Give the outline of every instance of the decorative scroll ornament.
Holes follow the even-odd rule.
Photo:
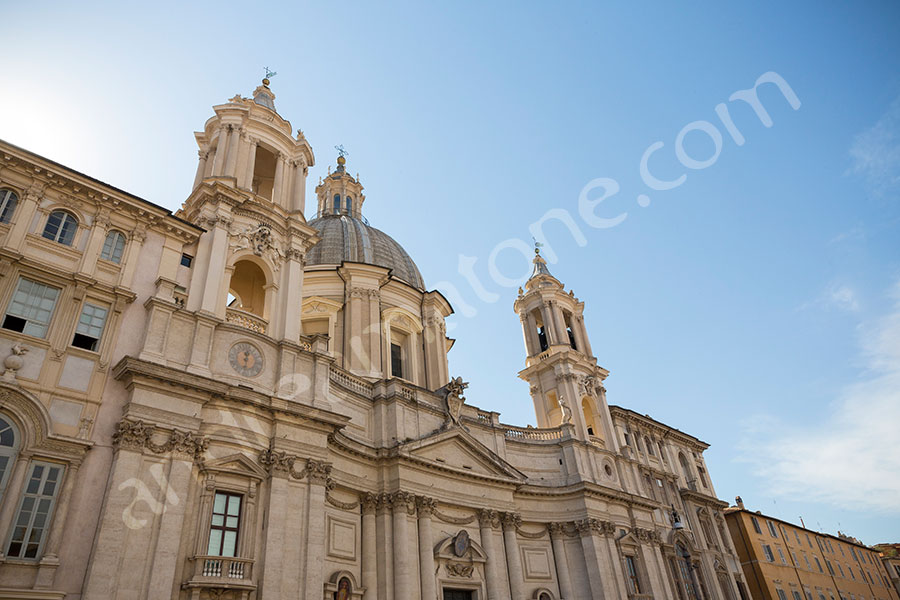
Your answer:
[[[433,512],[438,519],[446,523],[458,525],[465,525],[474,522],[478,517],[475,515],[471,515],[467,517],[454,517],[443,513],[439,510],[436,507]]]
[[[113,445],[120,448],[127,448],[140,451],[145,449],[156,454],[162,454],[172,452],[189,456],[195,460],[199,460],[208,447],[209,440],[192,432],[184,432],[177,430],[171,430],[168,440],[161,444],[155,443],[152,439],[155,429],[154,425],[149,425],[141,421],[122,420],[118,425],[113,438]]]
[[[269,258],[275,272],[280,268],[281,259],[285,257],[284,253],[274,241],[271,228],[265,224],[261,223],[255,226],[249,226],[233,235],[234,240],[230,245],[233,252],[247,250],[251,250],[254,255]]]
[[[468,382],[463,382],[461,377],[457,377],[451,379],[444,387],[446,401],[450,422],[458,426],[460,425],[459,420],[462,407],[465,402],[465,398],[462,394],[468,386]]]
[[[468,564],[447,562],[445,567],[448,574],[455,577],[466,578],[471,578],[474,571],[474,565]]]

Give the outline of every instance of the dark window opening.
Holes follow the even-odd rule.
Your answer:
[[[594,432],[592,427],[588,426],[587,429],[588,434],[592,436],[594,435]]]
[[[540,350],[542,352],[548,349],[549,346],[547,340],[547,336],[545,330],[542,325],[538,330],[538,335]]]
[[[443,600],[474,600],[473,592],[469,590],[465,590],[443,589]]]
[[[3,324],[3,328],[18,332],[23,332],[27,322],[25,319],[11,315],[6,315]]]
[[[391,343],[391,373],[393,377],[403,378],[402,361],[402,353],[401,348],[398,344]]]
[[[181,263],[180,261],[181,266],[184,266],[190,268],[192,265],[193,258],[191,255],[185,254],[183,253],[181,257]]]
[[[71,346],[91,351],[95,351],[100,340],[83,334],[77,333],[74,336]]]

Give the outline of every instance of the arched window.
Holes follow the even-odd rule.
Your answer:
[[[0,499],[2,499],[6,483],[13,467],[18,449],[18,442],[16,430],[10,422],[4,417],[0,415]]]
[[[345,209],[347,213],[352,215],[353,209],[353,201],[351,196],[346,196],[345,199]]]
[[[238,309],[265,319],[266,286],[267,282],[266,275],[258,265],[248,260],[240,260],[235,263],[229,286],[229,296],[226,301],[229,308]]]
[[[583,398],[582,403],[582,410],[588,435],[593,436],[597,436],[597,428],[594,421],[593,415],[592,404],[588,398]]]
[[[68,212],[58,210],[52,212],[48,219],[42,234],[44,238],[69,246],[73,244],[78,225],[77,219]]]
[[[685,458],[683,453],[679,452],[678,455],[678,462],[681,463],[681,471],[684,475],[684,479],[687,484],[689,488],[694,489],[697,487],[697,482],[694,481],[694,478],[691,473],[691,467],[687,463],[687,459]]]
[[[340,214],[341,210],[341,197],[339,194],[335,194],[333,198],[333,214]]]
[[[6,189],[0,189],[0,223],[9,223],[15,210],[18,199],[17,195],[12,190]]]
[[[116,263],[120,263],[125,244],[125,236],[121,232],[113,230],[108,233],[105,240],[101,253],[100,258]]]
[[[694,573],[695,569],[692,563],[690,553],[680,544],[676,544],[675,549],[675,557],[670,559],[670,566],[675,585],[675,590],[680,600],[699,600],[703,597],[700,592],[699,585]]]
[[[651,456],[655,455],[654,450],[654,446],[649,438],[645,436],[644,441],[647,451]]]

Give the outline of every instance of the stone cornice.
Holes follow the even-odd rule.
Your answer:
[[[686,488],[681,488],[679,492],[682,498],[686,500],[690,500],[707,506],[711,506],[720,509],[728,508],[729,504],[713,496],[708,495],[698,491],[694,491]]]
[[[195,393],[207,394],[223,400],[243,402],[269,411],[273,414],[284,414],[307,419],[332,430],[338,429],[346,425],[350,418],[333,412],[294,402],[280,401],[266,394],[236,386],[207,377],[190,373],[133,357],[127,355],[117,363],[113,369],[113,377],[129,386],[140,380],[150,380],[185,389]]]
[[[609,407],[611,415],[615,421],[616,418],[632,423],[640,424],[644,428],[648,429],[656,433],[661,437],[672,438],[685,445],[697,451],[702,452],[709,448],[709,445],[701,440],[677,429],[668,426],[648,416],[639,414],[631,410],[610,403]]]

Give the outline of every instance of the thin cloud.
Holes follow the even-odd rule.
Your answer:
[[[835,309],[846,312],[857,312],[860,307],[860,301],[857,292],[851,287],[845,284],[835,283],[831,283],[816,299],[804,303],[797,308],[798,311],[803,311],[815,308],[822,310],[833,310]]]
[[[857,135],[851,144],[850,153],[852,164],[849,171],[864,178],[870,190],[877,195],[882,195],[892,190],[900,188],[900,96],[893,101],[885,114],[870,128]]]
[[[768,493],[776,497],[788,497],[803,494],[806,498],[856,512],[869,510],[889,514],[900,514],[900,445],[894,443],[900,421],[900,281],[891,290],[895,303],[891,313],[876,321],[860,328],[860,344],[868,369],[858,382],[847,386],[825,410],[825,418],[815,425],[787,422],[769,415],[761,416],[766,427],[745,427],[741,460],[752,463],[754,473],[766,482]]]

